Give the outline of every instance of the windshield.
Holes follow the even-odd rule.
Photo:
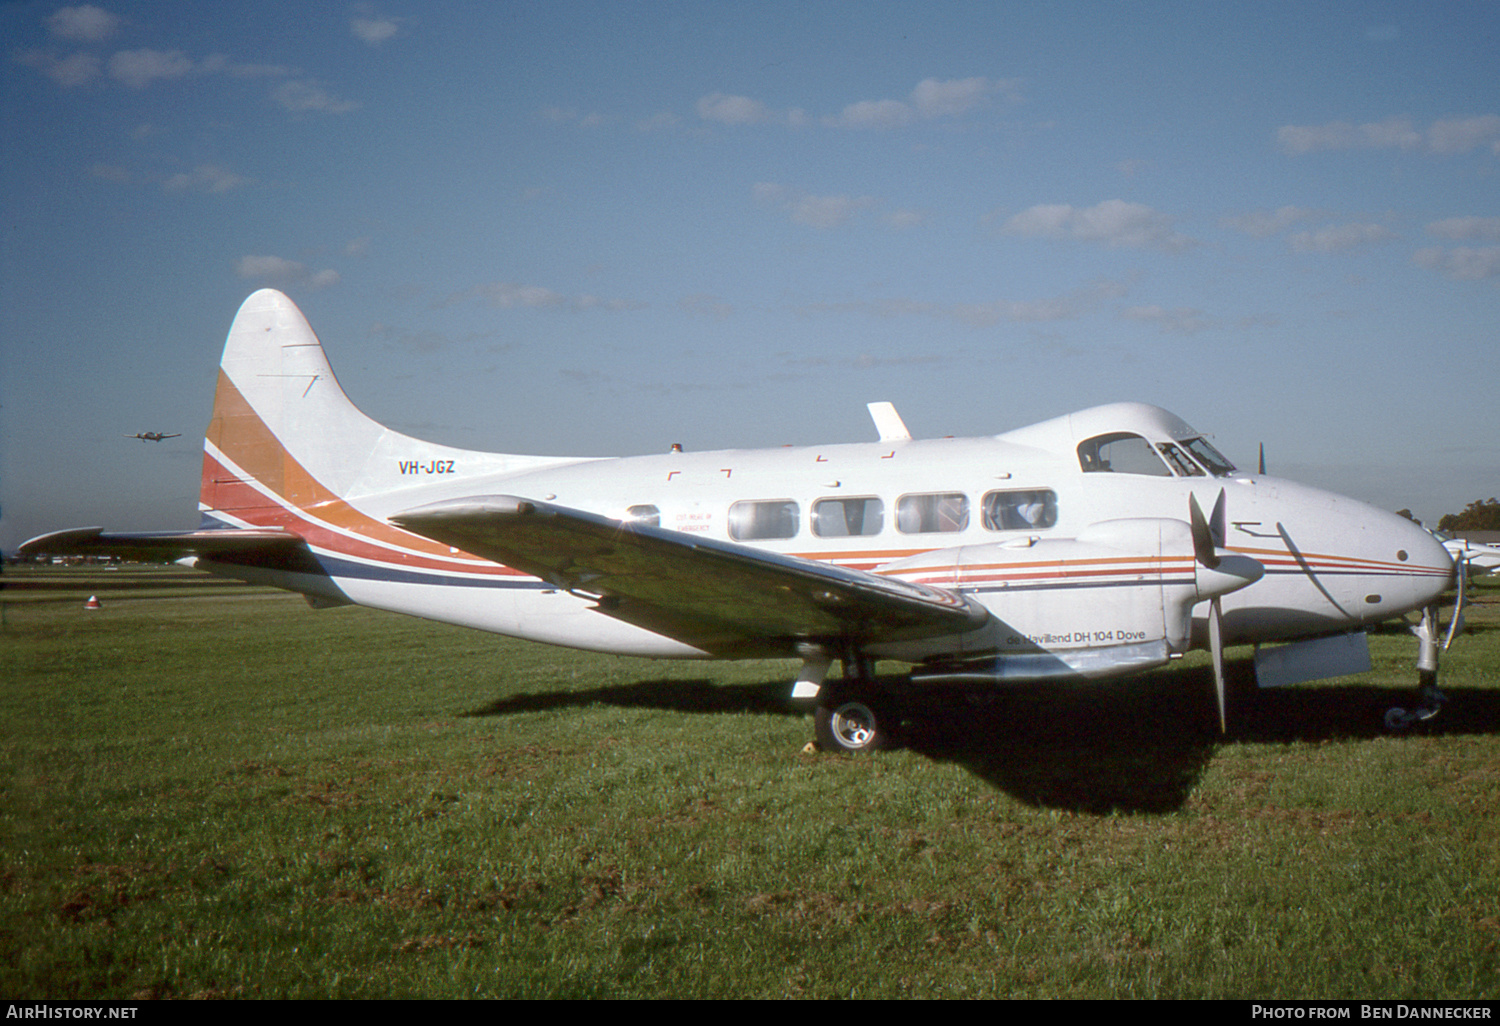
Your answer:
[[[1235,466],[1204,439],[1200,437],[1182,442],[1213,476],[1227,476],[1235,471]]]

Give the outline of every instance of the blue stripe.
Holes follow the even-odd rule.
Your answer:
[[[426,571],[399,569],[384,565],[373,565],[351,561],[314,550],[313,555],[329,576],[337,578],[368,580],[395,583],[510,590],[556,590],[553,585],[535,578],[501,579],[486,578],[480,579],[459,577]]]

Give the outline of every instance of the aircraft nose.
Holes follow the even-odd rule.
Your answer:
[[[1455,564],[1451,555],[1438,539],[1419,525],[1403,517],[1392,515],[1391,540],[1395,547],[1395,574],[1401,579],[1408,609],[1422,608],[1437,602],[1445,592],[1455,584]]]

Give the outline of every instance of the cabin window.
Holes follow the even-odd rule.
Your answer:
[[[876,535],[883,529],[883,503],[879,498],[871,497],[832,498],[816,501],[812,508],[812,529],[814,534],[820,537],[842,537]]]
[[[730,507],[728,526],[730,537],[739,541],[791,538],[797,534],[800,514],[799,504],[790,500],[739,501]]]
[[[1019,530],[1054,527],[1057,519],[1057,500],[1055,492],[1048,490],[1012,491],[996,491],[987,493],[982,500],[983,526],[988,530]]]
[[[1084,472],[1110,472],[1156,476],[1171,476],[1171,472],[1155,452],[1150,442],[1138,435],[1129,433],[1112,433],[1091,438],[1077,446],[1081,466]]]
[[[1200,437],[1183,443],[1214,476],[1226,476],[1235,472],[1235,466],[1204,439]]]
[[[1203,476],[1203,469],[1183,452],[1175,443],[1157,443],[1158,450],[1177,476]]]
[[[651,527],[660,527],[660,511],[655,505],[634,505],[629,507],[626,512],[626,521]]]
[[[968,527],[969,512],[967,496],[961,493],[928,493],[924,494],[911,494],[900,497],[897,504],[897,527],[903,534],[961,532]]]

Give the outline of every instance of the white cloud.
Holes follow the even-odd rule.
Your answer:
[[[1430,223],[1425,227],[1428,234],[1457,241],[1470,240],[1491,241],[1500,242],[1500,218],[1473,217],[1471,216],[1446,219]]]
[[[102,64],[99,58],[89,54],[77,53],[62,59],[43,52],[32,52],[22,55],[19,59],[22,63],[38,68],[61,87],[70,88],[86,85],[99,77],[102,72]]]
[[[1079,208],[1065,204],[1034,206],[1009,218],[1001,228],[1003,234],[1022,237],[1064,239],[1102,243],[1117,247],[1147,248],[1171,251],[1182,250],[1196,244],[1194,240],[1175,231],[1173,218],[1144,205],[1116,199],[1106,201],[1089,208]]]
[[[910,209],[900,209],[892,212],[884,217],[885,222],[891,227],[900,230],[912,229],[925,225],[930,219],[928,214],[922,211]]]
[[[959,80],[940,81],[932,78],[923,80],[914,89],[911,95],[912,102],[919,114],[926,118],[956,116],[984,103],[988,96],[999,91],[1014,91],[1013,83],[992,82],[985,77],[971,77]]]
[[[890,129],[929,119],[954,118],[987,104],[998,94],[1010,102],[1020,102],[1019,80],[992,80],[981,76],[955,80],[926,79],[918,83],[906,99],[861,100],[847,105],[839,114],[823,118],[822,124],[836,127]],[[778,124],[796,128],[805,126],[812,120],[804,109],[794,107],[781,112],[752,97],[715,92],[702,96],[694,107],[700,119],[730,125]]]
[[[765,104],[747,97],[714,93],[703,96],[697,102],[694,108],[701,119],[732,125],[758,124],[771,120],[772,114]]]
[[[1225,218],[1220,221],[1223,226],[1238,230],[1257,238],[1265,238],[1288,230],[1292,225],[1313,217],[1320,216],[1316,211],[1292,206],[1283,206],[1274,211],[1255,211],[1248,214]]]
[[[724,320],[733,314],[734,308],[730,302],[719,296],[708,294],[695,294],[681,298],[678,304],[680,309],[688,313],[712,317],[718,320]]]
[[[75,7],[63,7],[46,19],[50,33],[60,38],[81,42],[99,42],[109,37],[120,24],[120,18],[98,7],[91,5],[83,5]]]
[[[859,101],[846,106],[836,118],[828,119],[828,123],[851,128],[896,128],[921,120],[956,117],[983,106],[995,95],[1003,95],[1008,102],[1020,102],[1019,80],[994,80],[983,77],[971,77],[966,79],[942,80],[931,78],[920,81],[905,100],[884,99]]]
[[[1432,247],[1419,250],[1413,255],[1413,262],[1425,268],[1439,271],[1450,279],[1462,281],[1476,281],[1491,278],[1500,278],[1500,246],[1485,247],[1457,247],[1446,250],[1440,247]]]
[[[176,79],[185,76],[195,69],[193,61],[180,51],[163,51],[148,49],[115,52],[108,62],[108,71],[111,77],[132,88],[141,89],[157,80]]]
[[[337,271],[330,269],[313,272],[299,262],[271,255],[248,255],[240,258],[236,263],[236,274],[241,278],[268,282],[284,286],[294,286],[311,290],[325,288],[338,283],[342,279]]]
[[[379,46],[398,34],[402,19],[365,13],[361,15],[356,15],[350,19],[350,30],[354,37],[371,46]]]
[[[196,71],[205,74],[223,74],[233,78],[245,79],[271,77],[287,77],[299,73],[293,68],[281,65],[245,64],[235,63],[224,54],[211,54],[199,62]]]
[[[1322,253],[1326,254],[1364,248],[1393,240],[1399,237],[1393,231],[1381,225],[1369,223],[1353,223],[1342,225],[1332,225],[1311,231],[1296,232],[1289,236],[1288,242],[1291,249],[1296,252]]]
[[[904,102],[893,100],[880,100],[876,101],[861,101],[846,106],[837,119],[837,123],[845,127],[864,128],[893,128],[908,124],[915,119],[916,114],[912,107]]]
[[[217,165],[199,165],[192,171],[171,176],[163,182],[163,190],[170,192],[194,191],[219,194],[250,184],[250,180]]]
[[[1283,126],[1277,130],[1277,145],[1285,154],[1296,155],[1319,151],[1395,148],[1405,150],[1423,149],[1434,154],[1457,155],[1488,146],[1493,150],[1500,149],[1500,115],[1488,114],[1479,116],[1447,118],[1435,121],[1424,130],[1416,127],[1408,117],[1397,117],[1359,125],[1339,121],[1313,126]]]
[[[669,111],[662,111],[648,118],[638,120],[635,126],[639,131],[650,132],[675,128],[681,120],[677,114]]]
[[[466,290],[451,294],[438,305],[448,306],[471,299],[481,299],[499,309],[547,308],[576,310],[580,311],[600,309],[614,311],[642,309],[644,305],[630,300],[604,299],[587,293],[571,297],[544,287],[510,282],[494,282],[474,286]]]
[[[854,197],[847,195],[814,195],[774,183],[761,182],[752,186],[752,195],[757,202],[786,212],[794,223],[825,230],[845,225],[858,211],[876,205],[876,198],[868,196]]]
[[[359,103],[339,99],[330,94],[318,83],[311,81],[291,81],[280,86],[272,94],[273,100],[285,109],[295,113],[314,111],[335,114],[345,113],[359,107]]]
[[[1473,117],[1445,119],[1435,122],[1428,131],[1429,146],[1434,153],[1445,154],[1461,154],[1500,140],[1500,114]]]
[[[1167,309],[1157,305],[1145,305],[1126,308],[1119,313],[1122,318],[1154,325],[1163,331],[1176,334],[1194,334],[1207,329],[1213,325],[1200,309],[1188,308]]]

